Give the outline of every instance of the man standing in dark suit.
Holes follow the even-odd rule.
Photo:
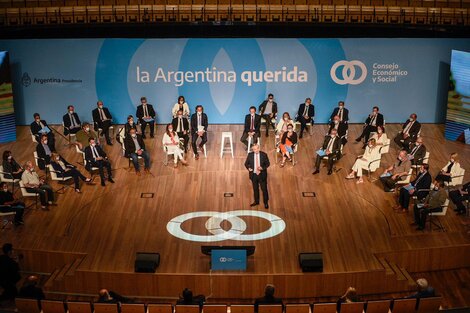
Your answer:
[[[344,145],[347,143],[347,139],[346,137],[348,126],[348,124],[342,123],[340,121],[339,116],[335,116],[330,124],[328,134],[331,134],[331,130],[335,128],[337,132],[337,136],[341,139],[341,144]]]
[[[144,160],[144,171],[149,174],[150,170],[150,156],[149,152],[145,148],[145,144],[143,140],[141,135],[137,134],[135,129],[131,128],[129,132],[129,135],[125,137],[124,141],[125,151],[126,157],[131,158],[137,175],[140,175],[140,167],[138,157],[142,157]]]
[[[274,101],[274,97],[271,93],[268,95],[268,99],[263,101],[259,106],[259,108],[260,116],[265,119],[266,123],[266,137],[270,136],[268,132],[271,125],[274,129],[275,125],[272,123],[272,119],[277,117],[276,116],[278,111],[277,103]]]
[[[76,134],[81,128],[81,122],[78,115],[74,110],[74,106],[70,105],[67,108],[68,112],[63,117],[64,131],[64,135],[66,136],[70,134]]]
[[[264,297],[258,298],[255,301],[254,306],[255,312],[258,312],[258,306],[261,305],[279,305],[279,304],[283,306],[283,302],[282,299],[276,298],[274,296],[275,290],[275,286],[270,284],[267,284],[265,288],[265,293]]]
[[[38,113],[34,113],[33,118],[34,116],[34,120],[30,125],[30,129],[32,134],[36,136],[36,139],[39,143],[40,140],[40,136],[43,134],[47,135],[49,144],[55,151],[55,137],[48,125],[46,121],[45,120],[41,120],[40,116]]]
[[[104,151],[100,146],[96,145],[94,138],[89,138],[89,145],[85,149],[85,158],[87,163],[85,168],[90,172],[92,171],[92,167],[98,167],[101,180],[101,186],[105,186],[104,166],[106,167],[108,176],[108,182],[114,183],[112,176],[111,164],[107,157],[106,153]]]
[[[412,144],[417,138],[421,128],[421,124],[417,120],[417,116],[414,112],[407,121],[403,124],[402,129],[397,135],[394,139],[395,143],[400,147],[408,151],[411,142]]]
[[[344,101],[339,101],[338,103],[338,107],[336,107],[330,117],[330,120],[333,120],[334,116],[338,116],[340,117],[340,121],[341,123],[345,123],[347,124],[349,120],[349,110],[345,108],[344,107]]]
[[[172,121],[173,130],[175,130],[179,138],[183,138],[184,140],[184,151],[186,154],[187,150],[187,146],[189,141],[189,123],[188,119],[183,116],[183,110],[177,110],[177,115]]]
[[[193,152],[194,152],[196,160],[200,159],[199,158],[198,147],[196,144],[198,138],[201,138],[201,142],[199,144],[199,150],[204,154],[204,146],[207,141],[208,119],[207,115],[203,112],[203,108],[201,104],[196,107],[196,112],[191,117],[191,122],[192,144]]]
[[[242,136],[240,140],[249,150],[248,143],[248,137],[252,137],[252,144],[257,143],[260,135],[261,116],[260,118],[260,116],[256,114],[256,108],[252,105],[249,110],[250,114],[245,115],[244,130]]]
[[[45,170],[46,166],[50,164],[51,158],[51,153],[54,152],[54,148],[50,143],[48,138],[47,135],[43,134],[40,139],[40,142],[37,144],[36,149],[37,154],[38,158],[37,163],[38,161],[38,166],[41,170]]]
[[[155,120],[156,114],[152,105],[147,103],[147,101],[146,97],[141,97],[140,102],[141,100],[141,105],[137,106],[136,115],[136,116],[139,120],[141,125],[142,134],[142,138],[146,139],[145,130],[147,126],[148,125],[150,129],[150,137],[154,139],[154,130]]]
[[[422,137],[418,137],[415,143],[410,145],[408,156],[409,160],[411,161],[413,165],[418,165],[422,164],[426,155],[426,148],[424,144],[423,145],[423,141]]]
[[[372,112],[368,117],[365,122],[362,133],[361,134],[357,139],[356,137],[356,142],[360,142],[362,138],[364,138],[364,142],[367,143],[369,139],[371,131],[372,132],[377,132],[377,128],[378,126],[382,126],[383,128],[384,120],[383,115],[379,112],[379,108],[375,105]]]
[[[259,188],[261,188],[263,196],[264,207],[268,210],[269,206],[268,202],[269,198],[267,184],[267,169],[270,165],[268,157],[266,153],[261,151],[258,144],[252,145],[252,151],[248,155],[245,162],[245,166],[249,172],[249,177],[252,182],[253,189],[254,193],[254,202],[250,206],[255,206],[259,205]]]
[[[10,243],[5,243],[2,247],[3,255],[0,256],[0,285],[3,289],[3,292],[0,296],[0,301],[7,300],[12,300],[16,297],[18,290],[17,292],[16,284],[21,278],[19,271],[19,267],[18,263],[15,259],[13,252],[13,245]]]
[[[106,141],[108,145],[112,145],[111,139],[109,135],[109,129],[112,125],[112,117],[108,109],[103,106],[103,102],[101,100],[97,102],[97,108],[92,111],[92,115],[94,123],[94,127],[95,131],[98,131],[98,129],[102,129],[102,133],[97,135],[103,136],[102,135],[104,134]]]
[[[315,168],[312,174],[316,174],[320,173],[320,164],[323,157],[327,155],[328,161],[328,175],[331,175],[334,161],[340,158],[340,154],[341,142],[340,138],[337,135],[336,129],[332,129],[329,135],[325,136],[323,144],[321,148],[317,153],[315,165]]]
[[[303,138],[303,132],[307,126],[308,123],[313,124],[315,115],[315,112],[314,105],[311,104],[311,100],[310,98],[306,98],[305,102],[300,104],[299,107],[297,114],[297,121],[301,123],[301,129],[300,133],[299,138]]]
[[[399,205],[393,209],[404,213],[408,212],[409,203],[411,196],[416,196],[418,200],[424,199],[427,195],[432,182],[432,178],[429,172],[429,164],[423,164],[420,168],[418,176],[409,184],[401,188],[399,194]]]

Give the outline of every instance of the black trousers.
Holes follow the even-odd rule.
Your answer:
[[[310,123],[312,122],[312,118],[311,117],[307,119],[306,120],[304,116],[298,116],[297,120],[301,123],[301,127],[300,136],[302,136],[303,132],[307,126],[307,123],[311,124]]]
[[[107,160],[98,160],[94,162],[93,161],[90,165],[92,166],[87,170],[91,171],[91,167],[98,167],[99,169],[99,174],[102,182],[104,182],[105,178],[104,173],[104,168],[106,168],[108,176],[108,178],[112,178],[111,163]]]
[[[177,134],[179,138],[183,138],[184,142],[184,150],[186,154],[188,147],[189,137],[188,133],[184,134],[183,132],[177,132]]]
[[[199,147],[202,147],[207,141],[207,132],[204,132],[202,136],[201,137],[197,133],[192,133],[192,146],[194,154],[196,155],[200,154],[198,152],[196,143],[198,138],[200,137],[201,138],[201,143],[200,141]]]
[[[409,191],[404,188],[401,188],[399,194],[399,203],[402,208],[407,209],[408,209],[410,200],[412,196],[412,195],[410,195]],[[425,198],[427,194],[427,192],[416,192],[416,190],[414,194],[416,196],[418,200],[421,200]]]
[[[274,128],[275,125],[272,122],[272,116],[271,118],[269,114],[264,114],[263,113],[262,118],[264,118],[266,122],[266,134],[268,135],[269,128],[272,127]],[[274,114],[273,115],[274,117]]]
[[[37,188],[26,188],[27,191],[31,193],[38,193],[40,197],[41,205],[46,206],[48,201],[54,201],[54,193],[52,187],[46,184],[44,184]]]
[[[154,127],[155,123],[154,121],[148,122],[141,120],[141,127],[142,135],[145,139],[145,132],[147,125],[149,126],[150,130],[150,136],[153,137],[154,135]]]
[[[377,132],[377,126],[367,125],[363,128],[363,130],[361,134],[359,137],[359,139],[364,138],[364,141],[367,142],[368,142],[370,135],[371,132]]]
[[[386,192],[391,190],[395,188],[396,182],[400,180],[400,176],[399,178],[398,176],[396,180],[391,178],[391,176],[387,177],[380,177],[380,181],[381,181],[384,187],[384,189]]]
[[[335,159],[336,159],[336,154],[332,153],[331,152],[328,156],[327,165],[328,163],[328,171],[331,171],[333,167]],[[323,157],[322,157],[317,154],[316,158],[315,165],[316,170],[320,171],[320,165]]]
[[[414,207],[414,220],[415,222],[419,227],[424,229],[426,222],[427,217],[429,213],[434,212],[442,212],[443,208],[440,207],[436,208],[423,208],[425,207],[419,208],[416,204]]]
[[[107,143],[111,142],[111,139],[109,135],[109,129],[112,125],[111,120],[108,120],[104,121],[100,121],[97,123],[99,128],[103,129],[102,130],[101,136],[103,133],[106,139]]]
[[[461,195],[459,190],[453,190],[449,192],[449,197],[451,200],[456,206],[456,210],[460,212],[465,212],[466,210],[466,208],[463,202],[470,199],[469,195]]]
[[[414,142],[415,140],[410,136],[408,136],[405,140],[403,134],[404,133],[400,133],[394,138],[394,142],[399,146],[403,148],[408,151],[409,149],[410,144]],[[403,139],[403,143],[402,141]]]
[[[243,132],[242,136],[240,140],[244,145],[248,147],[248,139],[249,135],[248,132]],[[258,137],[259,139],[260,134],[255,132],[255,135],[254,133],[253,138],[251,144],[254,144],[258,142]]]
[[[0,299],[1,301],[6,300],[12,300],[17,296],[18,292],[17,287],[16,289],[16,284],[15,282],[0,280],[0,285],[3,289],[3,293],[0,295]]]
[[[2,213],[15,212],[15,219],[14,217],[15,222],[19,222],[23,220],[23,217],[25,205],[23,202],[16,202],[10,205],[0,205],[0,212]]]
[[[259,203],[260,198],[260,194],[259,189],[261,188],[263,195],[263,200],[264,204],[267,204],[269,199],[268,191],[267,186],[267,180],[261,178],[260,176],[253,173],[251,179],[253,188],[254,196],[254,201],[255,203]]]
[[[451,176],[444,175],[442,174],[438,174],[435,179],[436,180],[440,181],[451,182],[452,180]]]
[[[80,189],[79,180],[80,179],[84,181],[86,180],[86,178],[80,171],[75,168],[71,168],[70,170],[64,173],[63,172],[63,177],[72,177],[74,182],[75,189]]]

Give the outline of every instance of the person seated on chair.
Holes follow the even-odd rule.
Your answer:
[[[141,100],[141,104],[137,106],[136,115],[138,119],[141,126],[142,138],[146,138],[145,132],[147,125],[149,126],[150,130],[150,137],[154,139],[154,130],[156,113],[152,105],[148,103],[146,97],[141,97],[140,102]]]
[[[461,168],[459,160],[459,155],[456,153],[452,153],[448,162],[441,170],[440,173],[436,176],[435,180],[440,180],[446,182],[451,182],[453,177],[459,174],[461,170]]]
[[[182,110],[183,117],[184,117],[189,120],[190,115],[190,111],[189,106],[186,102],[184,96],[179,96],[178,99],[177,104],[176,102],[172,109],[172,114],[173,118],[176,118],[178,114],[178,111]]]
[[[85,149],[84,154],[85,152],[85,158],[87,163],[86,168],[90,173],[93,167],[97,167],[99,169],[99,173],[101,180],[101,185],[105,186],[104,168],[106,168],[108,176],[108,180],[110,183],[114,183],[114,180],[112,178],[112,173],[111,164],[106,154],[102,148],[98,145],[96,143],[94,138],[89,138],[89,145]]]
[[[333,128],[329,135],[325,136],[325,138],[322,146],[317,152],[316,160],[315,164],[315,168],[312,174],[316,174],[320,173],[320,164],[322,159],[326,156],[328,160],[328,175],[332,174],[333,165],[335,161],[340,158],[341,140],[337,135],[337,130]]]
[[[109,129],[112,125],[112,116],[109,111],[108,108],[104,107],[103,103],[100,99],[97,103],[97,108],[92,111],[92,115],[94,124],[94,130],[97,131],[102,130],[100,134],[98,135],[102,136],[104,135],[107,143],[108,145],[112,145],[111,138],[109,134]]]
[[[41,287],[38,287],[38,277],[34,275],[29,275],[31,276],[28,276],[23,286],[20,288],[18,296],[22,298],[26,298],[40,300],[44,300],[45,296],[43,291]]]
[[[415,142],[421,128],[421,124],[417,120],[417,115],[414,113],[410,115],[408,120],[403,124],[402,129],[397,135],[394,139],[395,143],[400,147],[406,150],[408,150],[411,143]]]
[[[39,194],[40,197],[41,207],[44,210],[48,210],[47,205],[54,205],[54,193],[52,188],[50,185],[46,184],[44,180],[39,178],[39,177],[35,170],[32,162],[28,161],[25,165],[25,170],[22,175],[21,179],[24,185],[27,192]]]
[[[377,131],[372,137],[372,139],[375,139],[376,143],[376,145],[380,148],[384,146],[388,138],[383,126],[377,126]]]
[[[409,171],[411,167],[411,163],[407,156],[406,150],[401,150],[397,158],[393,164],[386,169],[380,177],[380,181],[381,181],[384,187],[384,192],[393,192],[396,184],[398,181],[403,180],[409,175]]]
[[[271,284],[267,284],[265,287],[264,296],[256,299],[254,303],[254,308],[256,313],[258,310],[259,305],[279,305],[283,306],[283,302],[282,299],[274,297],[275,291],[275,286]]]
[[[313,104],[311,104],[311,100],[310,98],[306,98],[305,102],[300,104],[299,107],[297,114],[297,121],[301,123],[301,131],[300,129],[299,139],[303,138],[303,133],[306,128],[307,128],[307,124],[313,124],[314,119],[315,115],[315,109]]]
[[[146,149],[145,144],[141,135],[137,134],[135,129],[131,128],[129,134],[124,140],[125,151],[126,157],[131,159],[135,169],[137,175],[140,175],[140,165],[138,159],[139,156],[144,159],[144,170],[146,173],[150,173],[150,154]]]
[[[99,297],[97,302],[100,303],[132,303],[135,301],[134,300],[123,296],[113,291],[109,291],[106,289],[101,289],[99,292]]]
[[[178,110],[177,114],[175,118],[173,118],[172,122],[173,130],[175,130],[179,138],[183,138],[184,142],[183,144],[184,146],[184,150],[185,154],[187,152],[187,148],[189,141],[189,123],[188,119],[184,117],[184,115],[183,110]]]
[[[288,159],[290,163],[292,160],[291,156],[294,152],[294,148],[297,143],[297,135],[295,131],[294,130],[293,124],[289,124],[287,128],[287,131],[283,133],[279,146],[282,156],[282,160],[280,166],[284,167],[286,159]]]
[[[47,135],[49,144],[55,151],[55,137],[53,133],[52,134],[52,129],[50,128],[45,120],[41,120],[39,113],[34,113],[33,118],[34,116],[34,120],[30,125],[30,129],[32,134],[36,136],[36,140],[39,142],[40,140],[40,136],[43,134]]]
[[[423,203],[415,204],[414,209],[414,222],[410,225],[418,225],[417,230],[424,230],[428,214],[432,212],[443,212],[443,206],[447,198],[447,194],[445,189],[443,181],[435,180],[430,192],[426,197]]]
[[[277,134],[280,138],[281,137],[283,133],[287,131],[288,124],[289,125],[294,125],[294,121],[291,118],[289,113],[288,112],[284,112],[282,116],[282,118],[278,123],[276,127],[276,136]]]
[[[91,138],[95,138],[95,142],[99,145],[99,140],[97,137],[97,135],[94,130],[90,128],[90,124],[86,122],[84,122],[80,131],[77,132],[76,137],[76,141],[75,143],[81,151],[84,151],[84,148],[88,145],[90,137]]]
[[[408,153],[408,157],[412,163],[412,165],[418,165],[422,164],[426,155],[426,148],[424,144],[423,143],[423,139],[422,137],[418,137],[415,143],[410,145],[410,148]]]
[[[248,142],[248,138],[251,137],[251,144],[254,144],[258,142],[258,139],[260,135],[260,131],[261,119],[260,115],[256,114],[256,108],[252,105],[249,110],[250,114],[247,114],[245,117],[244,126],[244,130],[242,136],[240,140],[247,148],[249,151]]]
[[[176,301],[176,305],[198,305],[201,312],[204,303],[205,301],[205,297],[206,296],[202,295],[193,296],[193,293],[189,288],[185,288],[182,292],[182,294],[178,300]]]
[[[359,295],[358,297],[356,288],[352,287],[348,287],[348,288],[343,296],[342,296],[338,299],[338,303],[349,303],[360,302]]]
[[[81,193],[80,188],[79,179],[87,183],[91,183],[92,179],[86,177],[74,166],[69,163],[64,159],[57,153],[53,152],[51,156],[51,161],[50,163],[53,168],[53,171],[56,173],[57,177],[73,177],[75,192]]]
[[[341,137],[341,144],[344,146],[347,142],[346,133],[347,135],[348,124],[340,122],[340,118],[339,116],[335,116],[329,126],[329,130],[328,133],[330,133],[332,129],[336,129],[337,131],[337,135],[340,139]]]
[[[422,200],[428,195],[430,186],[432,182],[432,178],[429,172],[429,164],[422,164],[419,169],[419,173],[415,179],[409,184],[404,186],[400,189],[398,201],[400,203],[393,209],[407,214],[410,200],[411,196],[416,196],[418,201]]]
[[[13,222],[15,226],[24,225],[23,216],[25,207],[24,203],[16,200],[13,193],[9,191],[8,186],[6,182],[0,182],[0,212],[2,213],[15,212],[14,222]]]
[[[375,139],[369,139],[368,145],[364,152],[364,154],[358,157],[352,167],[351,173],[345,178],[350,179],[354,179],[357,174],[358,179],[356,183],[363,183],[362,173],[363,169],[365,170],[369,170],[369,165],[372,165],[371,162],[377,162],[376,165],[379,166],[380,161],[381,157],[379,149],[376,145]]]
[[[45,170],[47,164],[50,164],[51,156],[52,152],[54,152],[53,146],[50,145],[47,135],[41,135],[40,142],[37,144],[36,149],[38,159],[37,162],[38,162],[38,166],[41,170]]]
[[[416,280],[417,290],[417,292],[413,294],[406,297],[404,297],[408,299],[417,298],[421,299],[424,298],[435,297],[435,289],[429,285],[427,280],[423,278],[420,278]]]
[[[266,137],[270,136],[269,135],[268,130],[269,132],[269,127],[273,127],[274,130],[275,126],[272,122],[273,117],[275,120],[278,111],[278,107],[276,102],[274,101],[274,97],[271,93],[268,95],[268,99],[264,100],[259,106],[259,115],[266,120]]]
[[[202,105],[196,106],[196,112],[191,116],[191,120],[190,122],[191,126],[192,140],[192,145],[193,151],[195,155],[195,159],[199,160],[198,147],[196,143],[198,138],[201,138],[201,141],[199,145],[199,150],[204,154],[204,146],[207,141],[208,119],[207,115],[203,112],[203,108]]]
[[[73,105],[69,105],[67,108],[68,112],[63,116],[64,131],[64,135],[67,136],[70,134],[76,134],[81,128],[81,122],[78,115],[75,111]]]
[[[178,158],[185,167],[189,164],[184,160],[183,151],[180,146],[180,142],[178,134],[174,131],[173,126],[172,124],[167,124],[166,129],[166,131],[163,136],[162,142],[163,146],[167,149],[167,154],[173,154],[174,156],[174,167],[177,168],[177,164],[178,160]]]
[[[0,257],[0,286],[4,290],[0,296],[0,301],[10,300],[14,300],[18,292],[16,286],[16,285],[21,278],[20,272],[20,268],[18,262],[18,258],[15,254],[11,243],[4,243],[2,247],[2,251],[3,253]]]
[[[344,101],[339,101],[338,103],[338,107],[335,108],[332,113],[330,117],[330,121],[332,121],[335,116],[339,116],[340,118],[340,122],[343,123],[348,124],[349,120],[349,110],[344,107],[345,105]]]
[[[4,177],[10,179],[21,179],[21,176],[24,170],[16,161],[13,157],[11,151],[7,150],[5,150],[3,154],[3,164],[2,162],[3,167]]]
[[[138,134],[137,126],[132,115],[129,115],[127,118],[127,122],[124,126],[125,131],[124,133],[124,137],[127,137],[131,129],[135,129]]]
[[[379,108],[376,106],[374,106],[371,115],[370,113],[364,124],[362,133],[359,137],[355,139],[356,142],[360,142],[363,137],[365,142],[364,146],[366,145],[369,139],[371,131],[372,132],[377,132],[377,127],[379,126],[383,126],[384,122],[383,114],[379,113]]]
[[[453,190],[449,192],[449,197],[456,207],[454,210],[459,215],[465,214],[466,210],[466,207],[464,203],[466,201],[470,201],[470,182],[465,183],[460,189],[456,190]]]

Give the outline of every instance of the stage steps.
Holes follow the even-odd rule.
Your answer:
[[[74,275],[77,269],[83,261],[85,259],[80,257],[81,258],[77,258],[71,262],[69,262],[65,264],[61,267],[60,268],[56,268],[50,276],[44,285],[45,290],[50,290],[55,287],[56,282],[60,282],[61,281],[66,277],[70,277]]]
[[[396,275],[396,279],[400,281],[408,281],[408,285],[411,286],[415,286],[416,284],[414,280],[408,271],[404,267],[400,266],[394,262],[390,261],[383,257],[378,257],[378,260],[383,267],[384,267],[386,274],[387,275]]]

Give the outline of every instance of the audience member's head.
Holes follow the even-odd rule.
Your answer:
[[[203,112],[203,108],[202,105],[197,105],[196,108],[197,113],[201,114]]]
[[[6,149],[3,153],[2,159],[5,161],[11,160],[12,159],[12,155],[11,151],[7,150]]]
[[[270,298],[274,297],[275,290],[275,286],[271,284],[267,284],[265,287],[265,296],[266,298]]]
[[[337,131],[334,127],[332,130],[331,128],[330,135],[332,137],[336,137],[337,135]]]
[[[370,138],[372,139],[369,139],[368,144],[369,147],[371,148],[376,146],[376,140],[374,138]]]
[[[274,98],[274,96],[271,92],[269,95],[268,93],[268,101],[272,102]]]
[[[421,291],[426,290],[429,286],[428,281],[424,278],[420,278],[416,280],[417,287],[418,291]]]
[[[107,289],[102,289],[99,291],[99,295],[100,301],[106,301],[110,299],[111,299],[111,297]]]
[[[178,118],[184,117],[183,116],[183,109],[182,111],[181,109],[177,111],[177,114]]]
[[[283,120],[286,121],[292,120],[291,119],[290,114],[288,112],[284,112],[282,116],[283,116]]]
[[[35,113],[34,112],[33,117],[36,122],[39,122],[40,120],[40,114],[39,113]]]
[[[416,141],[416,145],[422,145],[423,143],[423,138],[422,137],[418,137]]]
[[[253,144],[252,146],[252,150],[254,153],[258,153],[260,150],[259,144],[255,143],[257,144]]]
[[[413,113],[410,115],[410,121],[416,121],[417,119],[417,114]]]
[[[32,162],[33,161],[27,161],[24,166],[25,169],[31,172],[35,171],[34,170],[34,166]]]
[[[48,141],[48,138],[46,134],[42,134],[44,135],[41,135],[41,143],[47,145]]]
[[[87,122],[83,122],[82,124],[82,128],[84,131],[89,132],[90,128],[90,124]]]
[[[345,101],[339,101],[338,104],[339,107],[342,108],[343,108],[345,103],[343,102]]]
[[[127,122],[131,125],[135,124],[134,123],[134,119],[132,115],[129,115],[127,118]]]
[[[398,157],[401,161],[405,161],[403,160],[407,159],[407,151],[405,150],[400,150]]]
[[[353,287],[349,287],[346,291],[344,295],[340,298],[345,302],[348,303],[352,302],[356,302],[358,298],[357,296],[357,292],[355,288]]]
[[[74,106],[73,105],[69,105],[67,108],[68,112],[72,114],[74,113]]]
[[[374,114],[377,114],[379,111],[379,107],[378,106],[374,106],[372,110]]]
[[[185,103],[185,99],[184,96],[179,96],[178,99],[178,103],[180,104],[184,104]]]
[[[130,136],[135,138],[137,136],[136,131],[136,129],[135,128],[131,128],[129,131]]]
[[[29,275],[31,276],[28,276],[25,282],[25,286],[36,286],[38,283],[38,276],[33,275]]]
[[[429,169],[429,164],[425,164],[425,163],[421,165],[420,168],[420,172],[423,173],[427,172]]]
[[[103,106],[103,101],[99,100],[98,102],[97,100],[97,104],[98,108],[102,108]]]
[[[336,124],[339,124],[340,120],[340,117],[337,115],[336,114],[333,118],[333,122]]]
[[[141,97],[140,100],[142,104],[147,104],[147,98],[145,97]]]
[[[182,296],[185,302],[192,302],[193,300],[193,295],[192,291],[188,288],[185,288],[182,292]]]
[[[96,145],[95,138],[91,137],[88,139],[88,141],[90,146],[95,146]]]
[[[60,160],[60,155],[56,152],[52,152],[51,155],[51,161],[56,162]]]
[[[251,115],[254,115],[256,112],[256,107],[252,106],[249,108],[249,110]]]
[[[7,192],[8,192],[8,184],[5,182],[1,182],[0,185],[0,191]]]
[[[293,132],[294,131],[294,127],[292,123],[289,123],[287,126],[287,131],[289,132]]]
[[[450,154],[450,161],[453,162],[457,162],[459,161],[459,157],[458,153],[454,153],[456,152]]]
[[[310,105],[311,103],[311,98],[307,97],[305,101],[305,104]]]
[[[169,137],[173,131],[173,127],[171,123],[170,123],[166,125],[166,132]]]
[[[384,127],[382,126],[377,126],[377,133],[381,134],[382,133],[384,132]]]

